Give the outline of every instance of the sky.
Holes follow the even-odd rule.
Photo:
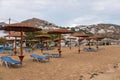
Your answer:
[[[102,23],[107,23],[120,24],[120,0],[0,0],[0,21],[7,21],[8,18],[12,18],[10,19],[14,22],[20,22],[24,20],[33,18],[37,18],[51,22],[59,26],[67,27],[68,26],[85,25],[95,24]]]

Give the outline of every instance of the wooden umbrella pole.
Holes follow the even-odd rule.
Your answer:
[[[42,37],[40,41],[41,43],[41,54],[43,52],[43,48]]]
[[[21,62],[22,62],[24,57],[23,54],[23,47],[22,49],[23,45],[23,31],[21,31],[21,39],[20,43],[21,41],[20,48],[20,56],[19,57]]]
[[[71,49],[71,38],[70,40],[70,51]]]
[[[78,45],[78,53],[80,53],[80,38],[79,36]]]
[[[15,52],[14,50],[15,56],[17,52],[16,49],[16,36],[15,38]]]
[[[89,38],[89,49],[91,49],[91,45],[90,40]]]
[[[60,40],[59,41],[59,46],[58,50],[61,57],[61,51],[62,53],[61,48],[61,33],[59,36]]]
[[[21,56],[23,56],[23,47],[22,49],[23,45],[23,32],[21,32],[21,47],[20,45],[21,49]]]
[[[98,45],[98,39],[97,41],[96,46],[97,50],[99,48]]]

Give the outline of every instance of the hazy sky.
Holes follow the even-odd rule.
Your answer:
[[[0,0],[0,21],[2,21],[9,18],[10,17],[14,21],[18,22],[35,17],[36,18],[42,19],[54,23],[59,26],[74,26],[80,24],[89,25],[87,24],[105,23],[109,23],[120,24],[120,0]]]

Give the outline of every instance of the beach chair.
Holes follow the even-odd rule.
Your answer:
[[[24,51],[29,53],[32,52],[32,49],[26,48],[25,47]]]
[[[53,58],[60,58],[61,56],[61,55],[57,53],[53,53],[43,52],[43,55]]]
[[[1,56],[2,63],[5,63],[6,67],[9,67],[13,65],[22,65],[22,63],[20,61],[14,60],[10,57],[8,56]]]
[[[12,50],[13,49],[12,46],[7,46],[3,49],[8,50]]]
[[[60,58],[62,56],[58,53],[52,53],[52,57],[55,58]]]
[[[49,57],[45,56],[40,56],[36,54],[30,54],[30,57],[34,58],[32,59],[38,61],[40,62],[41,61],[49,61]]]
[[[83,48],[83,51],[88,52],[96,52],[97,50],[93,48]]]
[[[0,46],[0,52],[3,53],[4,53],[4,48],[1,44]]]
[[[42,54],[49,57],[53,57],[52,54],[51,54],[48,52],[43,52]]]

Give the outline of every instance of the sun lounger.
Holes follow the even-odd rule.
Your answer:
[[[5,50],[11,50],[14,49],[10,46],[7,46],[6,45]]]
[[[1,56],[2,63],[5,63],[6,67],[8,67],[12,65],[21,65],[22,63],[20,61],[14,60],[10,57],[6,56]]]
[[[43,55],[54,58],[58,58],[62,56],[58,53],[53,53],[43,52]]]
[[[32,60],[41,61],[49,61],[49,57],[45,56],[40,56],[36,54],[30,54],[30,58],[31,57],[34,59]]]
[[[32,49],[29,49],[25,48],[24,51],[29,53],[32,52]]]
[[[83,48],[83,51],[88,52],[96,52],[96,49],[92,48]]]
[[[4,48],[1,44],[0,46],[0,52],[3,53],[4,53]]]

